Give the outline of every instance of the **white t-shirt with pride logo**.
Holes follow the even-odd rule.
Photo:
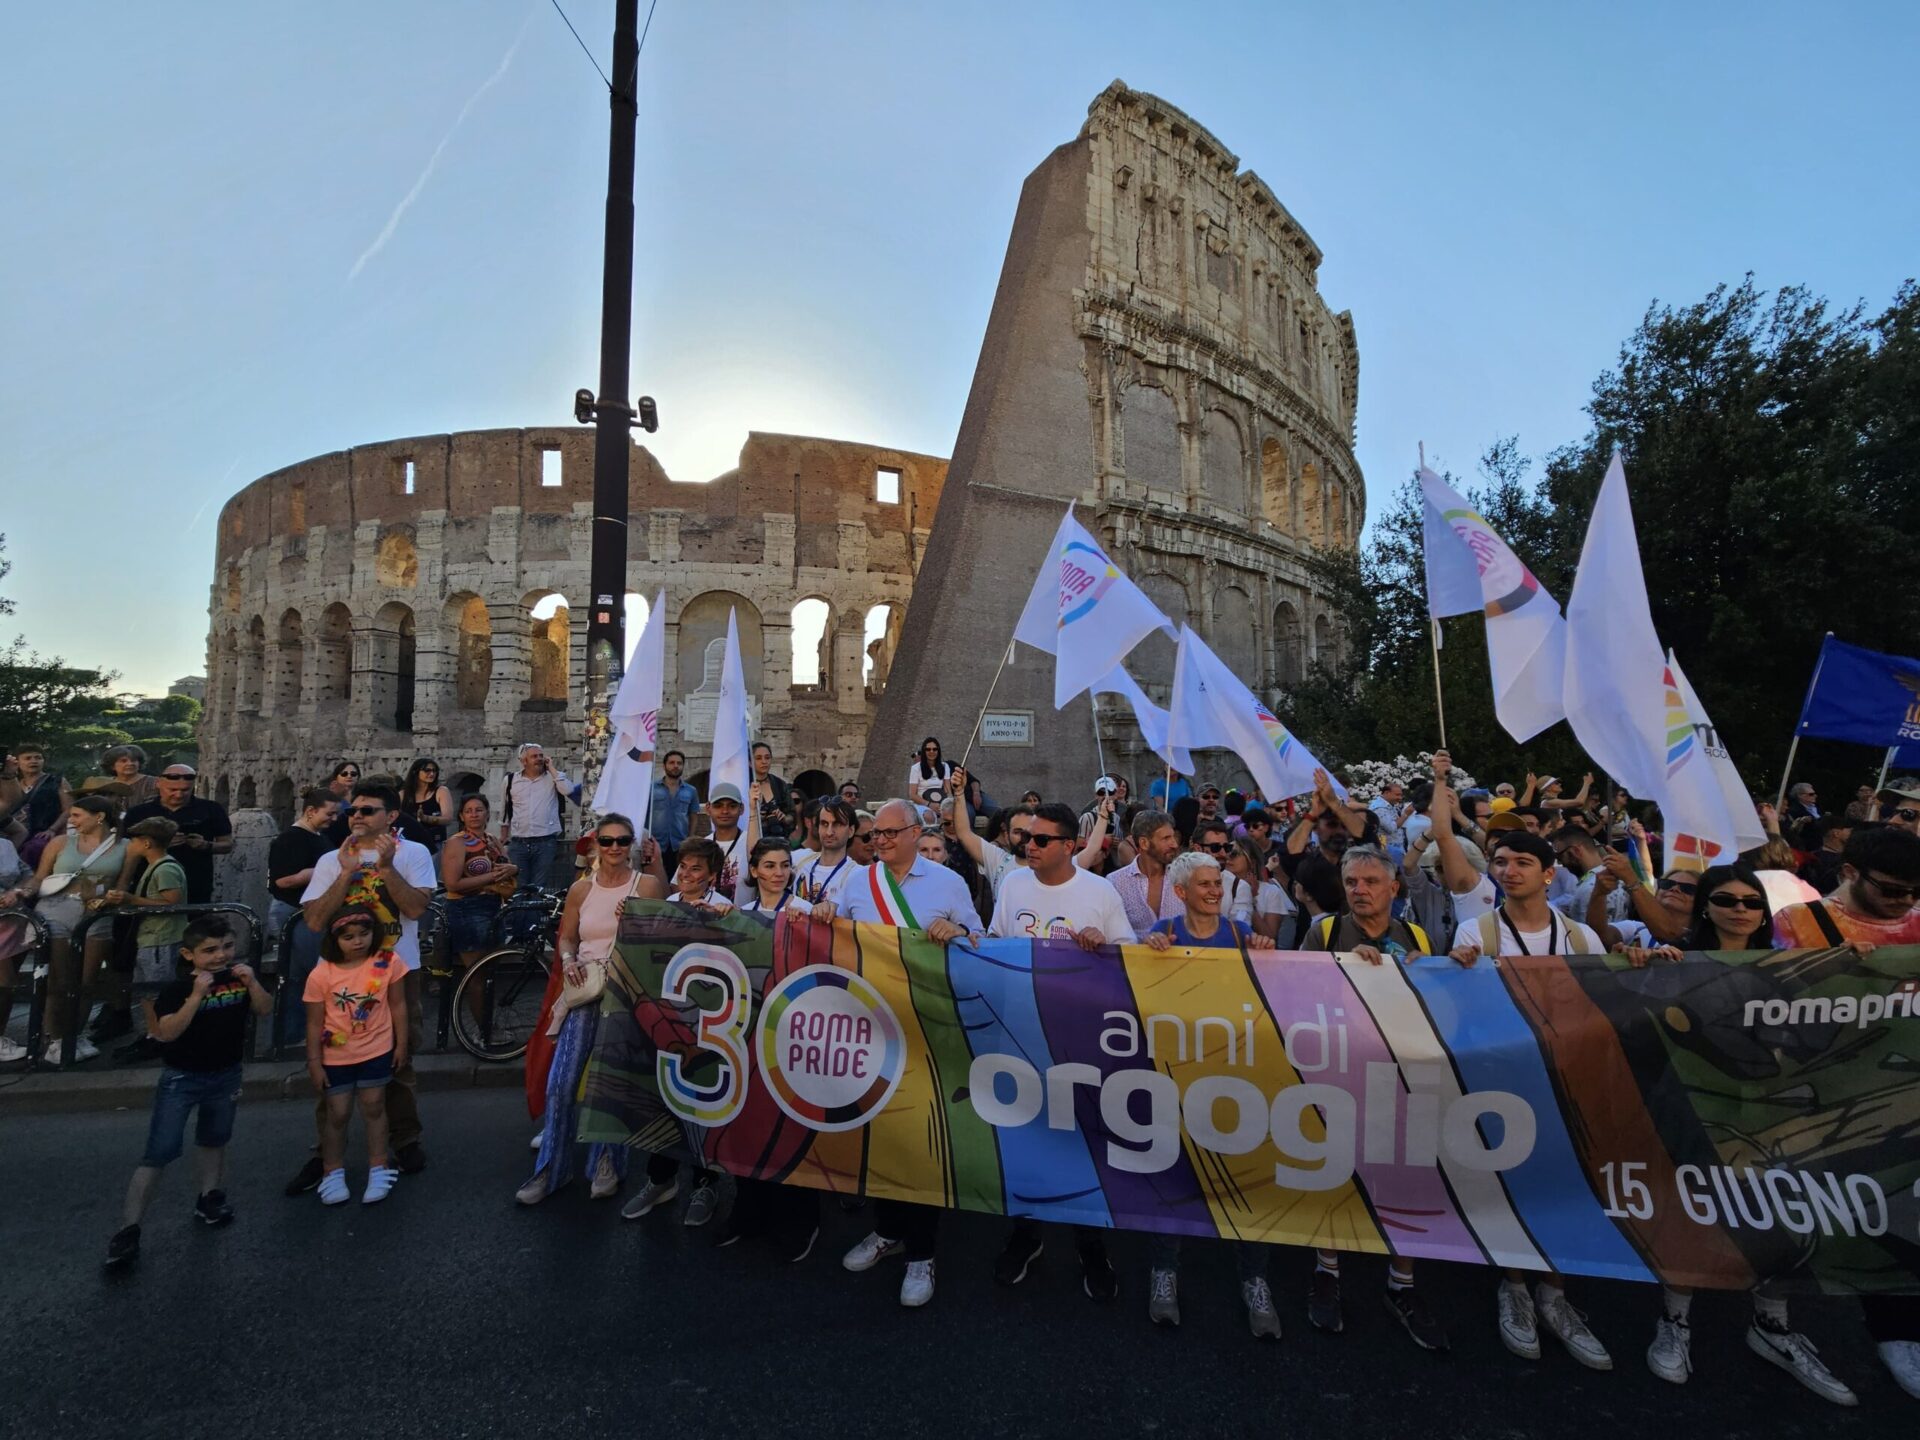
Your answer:
[[[1074,933],[1093,927],[1112,945],[1137,942],[1118,891],[1105,879],[1075,866],[1071,878],[1061,885],[1045,886],[1030,868],[1016,868],[1006,873],[1000,885],[988,933],[994,936],[1036,939],[1070,939]]]

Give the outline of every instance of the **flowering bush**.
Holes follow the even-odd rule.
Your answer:
[[[1351,795],[1363,801],[1374,799],[1384,785],[1396,781],[1409,789],[1420,782],[1431,778],[1432,752],[1421,752],[1416,756],[1399,755],[1390,760],[1375,760],[1356,762],[1346,767],[1345,781]],[[1456,765],[1450,772],[1450,786],[1457,792],[1478,788],[1478,782]]]

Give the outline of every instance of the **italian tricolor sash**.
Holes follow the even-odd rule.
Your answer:
[[[898,883],[884,862],[876,862],[869,869],[869,883],[874,904],[883,917],[882,923],[898,928],[920,929],[919,925]]]

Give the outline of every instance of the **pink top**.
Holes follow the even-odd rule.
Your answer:
[[[633,879],[616,885],[604,886],[593,880],[580,910],[578,957],[586,962],[604,960],[611,955],[616,940],[620,905],[632,892],[637,875]]]

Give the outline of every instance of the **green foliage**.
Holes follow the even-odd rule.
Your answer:
[[[1564,605],[1594,498],[1615,443],[1623,449],[1656,630],[1680,657],[1749,785],[1774,785],[1824,632],[1873,648],[1912,654],[1920,631],[1920,591],[1907,580],[1920,511],[1920,287],[1909,281],[1882,314],[1868,318],[1860,306],[1838,312],[1800,288],[1764,295],[1749,279],[1684,307],[1653,306],[1593,389],[1586,436],[1547,458],[1538,486],[1528,487],[1529,462],[1510,439],[1489,448],[1469,497]],[[1316,670],[1288,699],[1300,729],[1323,755],[1348,760],[1413,751],[1437,743],[1417,486],[1408,481],[1375,518],[1368,549],[1359,555],[1319,554],[1312,567],[1350,618],[1347,652],[1336,667]],[[1452,750],[1484,777],[1535,770],[1577,775],[1585,764],[1565,725],[1517,747],[1494,721],[1480,617],[1443,621],[1442,669]],[[1880,757],[1855,747],[1804,748],[1797,772],[1822,781],[1832,798],[1876,771]]]

